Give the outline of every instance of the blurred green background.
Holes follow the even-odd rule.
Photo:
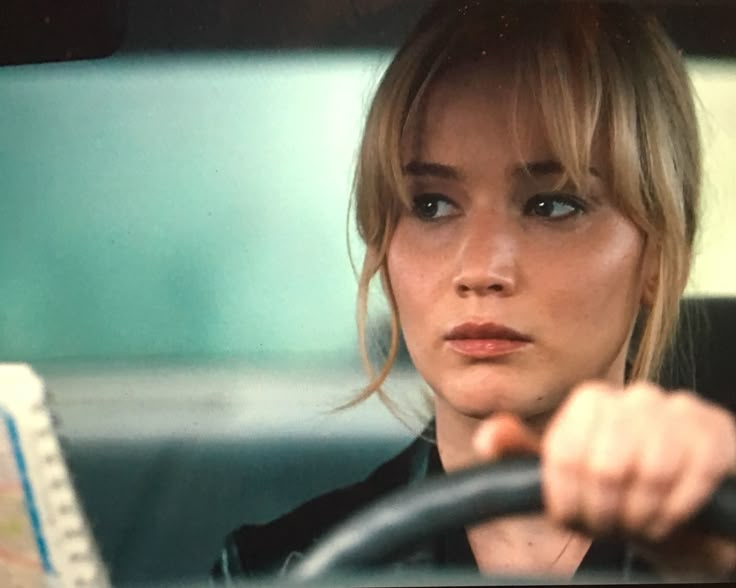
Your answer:
[[[138,56],[90,62],[12,67],[0,69],[0,176],[3,188],[0,221],[0,360],[22,361],[216,357],[331,362],[357,362],[354,316],[355,281],[347,254],[346,218],[353,164],[364,111],[386,59],[383,53],[190,55],[183,57]],[[730,191],[736,180],[736,65],[704,61],[691,64],[700,101],[707,164],[705,224],[689,292],[701,294],[736,294],[736,273],[731,270],[735,244],[736,203]]]

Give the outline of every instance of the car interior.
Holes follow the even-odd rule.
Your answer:
[[[11,1],[0,30],[0,126],[0,174],[5,186],[0,225],[0,326],[0,359],[31,364],[46,381],[68,464],[114,586],[203,583],[227,533],[242,522],[265,523],[319,493],[360,479],[411,441],[429,417],[424,388],[404,349],[385,389],[402,404],[401,420],[374,398],[354,408],[340,409],[365,383],[357,347],[354,304],[357,284],[348,250],[359,263],[361,250],[355,229],[347,223],[351,178],[362,121],[371,95],[392,52],[429,1],[425,0],[107,0],[27,3]],[[697,94],[705,154],[705,215],[676,342],[665,362],[661,383],[669,388],[688,388],[736,412],[736,273],[734,269],[736,202],[731,192],[736,182],[736,5],[726,0],[652,1],[687,60]],[[380,340],[387,330],[386,307],[376,297],[370,323]]]

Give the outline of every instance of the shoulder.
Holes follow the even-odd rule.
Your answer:
[[[358,483],[329,492],[313,499],[275,520],[263,525],[242,525],[226,536],[223,548],[211,571],[213,579],[225,579],[237,577],[251,577],[282,572],[287,568],[333,527],[356,511],[394,489],[426,476],[432,444],[421,436],[395,457],[380,466],[366,478]]]

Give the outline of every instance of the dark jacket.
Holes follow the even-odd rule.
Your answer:
[[[216,580],[239,579],[267,574],[282,574],[329,530],[365,505],[392,491],[423,479],[429,474],[439,474],[443,472],[436,445],[433,441],[434,433],[430,427],[401,453],[375,470],[363,481],[322,495],[309,501],[287,514],[265,525],[243,525],[226,536],[224,547],[212,570],[212,577]],[[425,542],[398,556],[387,565],[398,567],[417,565],[451,567],[477,567],[464,528],[438,538]],[[625,580],[633,569],[643,571],[639,564],[634,565],[628,549],[622,543],[605,540],[595,540],[582,562],[579,571],[611,574]]]

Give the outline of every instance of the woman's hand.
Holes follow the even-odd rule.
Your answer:
[[[512,453],[535,452],[541,455],[543,495],[547,514],[555,522],[584,530],[594,535],[624,533],[634,538],[641,554],[665,575],[702,574],[725,578],[736,570],[736,543],[698,535],[682,526],[701,508],[725,476],[736,473],[736,423],[730,413],[688,392],[666,392],[650,383],[635,383],[623,389],[599,382],[589,382],[576,387],[553,417],[540,440],[518,418],[508,415],[497,415],[485,421],[478,429],[475,439],[476,452],[484,459],[496,459]]]

